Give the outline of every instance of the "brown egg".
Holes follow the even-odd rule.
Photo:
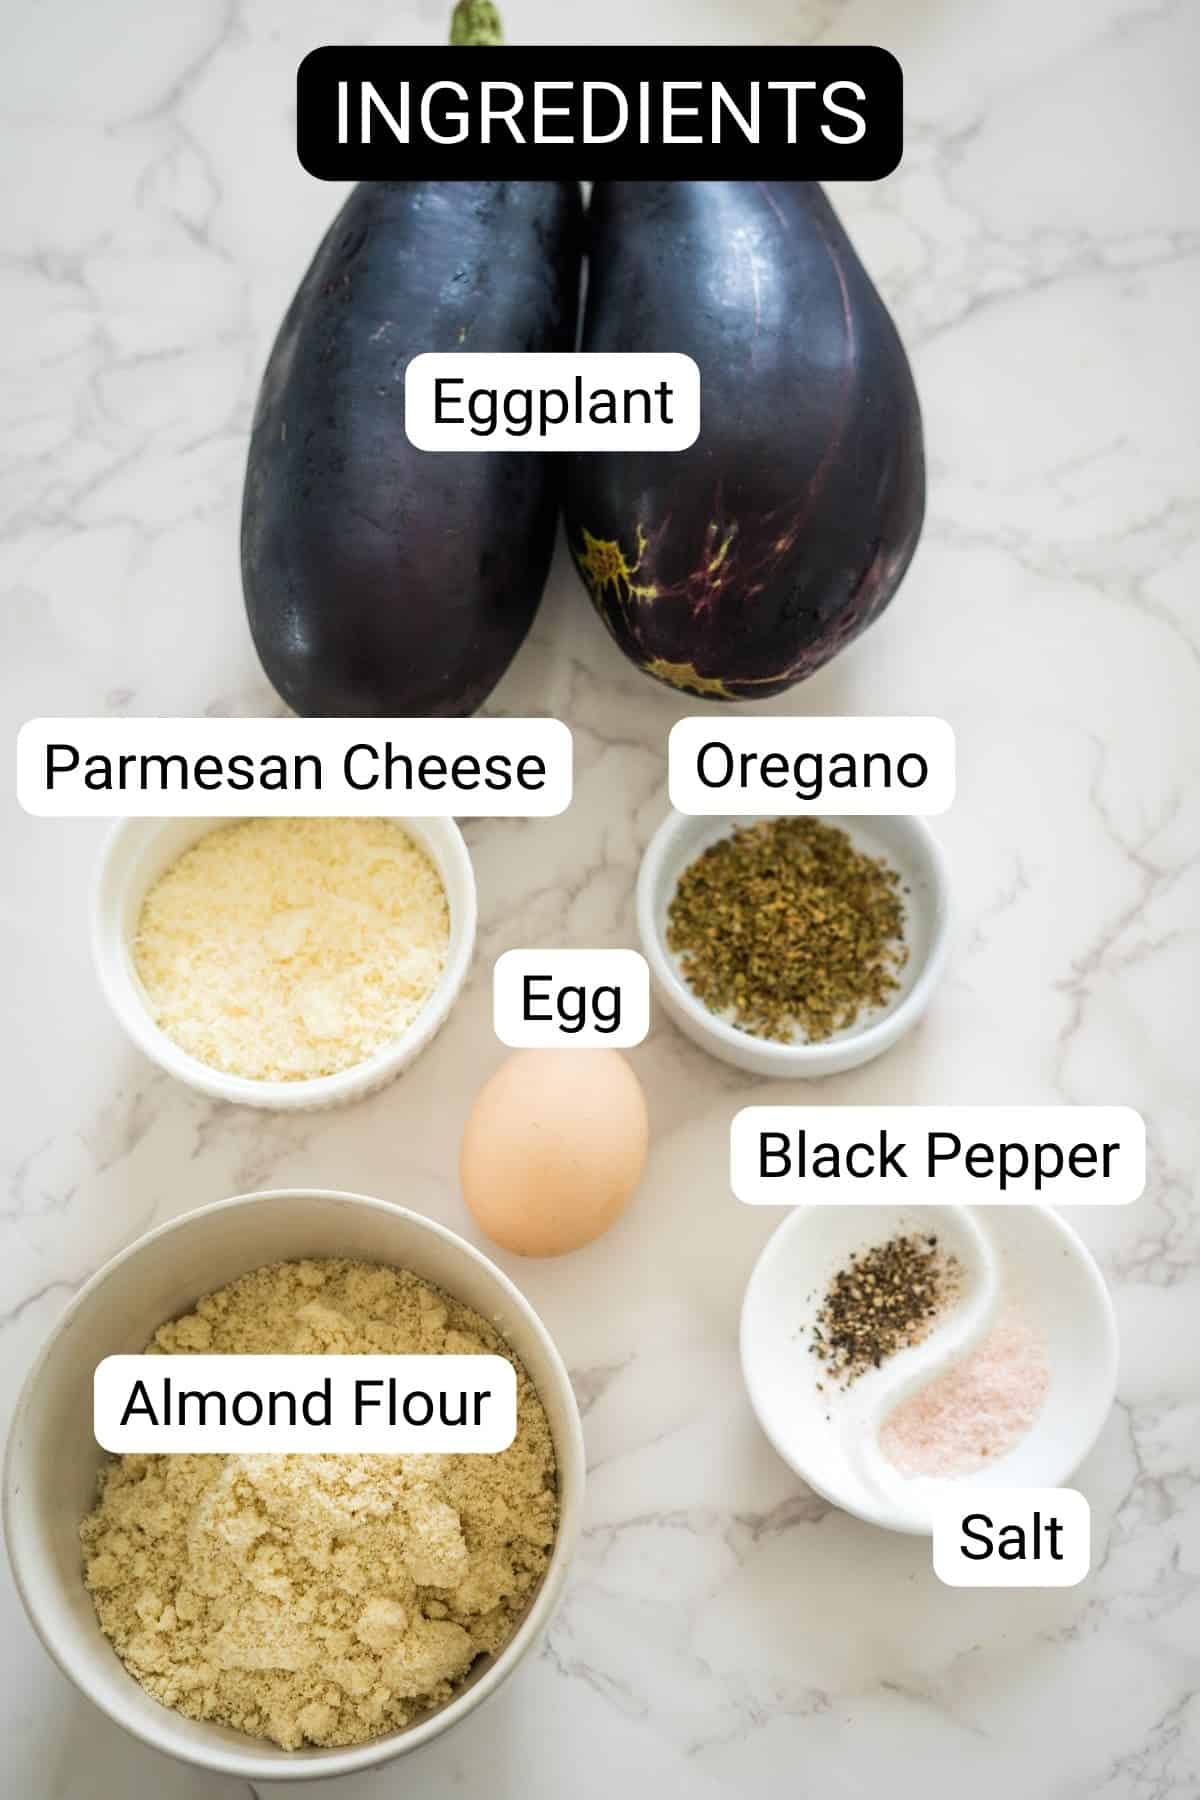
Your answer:
[[[601,1235],[623,1212],[642,1174],[648,1147],[648,1114],[640,1082],[625,1058],[615,1050],[539,1050],[516,1051],[481,1088],[467,1121],[460,1151],[460,1180],[465,1201],[483,1232],[499,1246],[524,1256],[557,1256],[579,1248]]]

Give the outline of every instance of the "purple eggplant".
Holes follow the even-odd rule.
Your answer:
[[[248,460],[242,518],[243,587],[251,632],[265,671],[280,696],[301,715],[466,715],[476,710],[502,676],[531,624],[544,588],[556,530],[562,460],[535,453],[432,453],[413,448],[404,431],[404,377],[409,359],[423,351],[568,351],[574,340],[581,254],[580,197],[575,182],[412,181],[363,183],[352,192],[319,249],[285,316],[263,377]]]
[[[620,451],[573,454],[568,460],[565,510],[569,548],[594,604],[622,651],[644,672],[683,691],[727,701],[775,696],[813,673],[876,619],[892,599],[913,555],[924,515],[924,466],[920,412],[909,365],[892,320],[818,184],[807,182],[633,182],[598,183],[589,214],[589,272],[583,348],[592,352],[675,351],[691,354],[701,372],[702,429],[698,441],[685,452]]]

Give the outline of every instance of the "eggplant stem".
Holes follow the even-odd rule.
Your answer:
[[[502,44],[504,40],[503,29],[499,11],[493,0],[457,0],[452,16],[450,34],[450,45],[490,46]]]

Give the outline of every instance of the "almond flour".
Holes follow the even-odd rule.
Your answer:
[[[151,888],[141,908],[133,949],[134,964],[156,1023],[180,1047],[209,1066],[249,1079],[292,1081],[331,1075],[365,1060],[411,1025],[442,974],[449,938],[449,911],[444,888],[430,857],[396,824],[386,819],[257,818],[217,827],[182,855]]]
[[[98,1505],[81,1526],[85,1577],[102,1628],[130,1673],[156,1699],[189,1717],[217,1721],[283,1746],[356,1744],[396,1729],[450,1698],[480,1655],[498,1651],[512,1635],[547,1565],[557,1523],[556,1471],[549,1422],[526,1371],[498,1333],[479,1314],[407,1272],[337,1259],[269,1265],[202,1299],[191,1313],[159,1328],[149,1353],[493,1353],[505,1356],[518,1372],[517,1436],[508,1450],[494,1455],[124,1455],[103,1471]]]

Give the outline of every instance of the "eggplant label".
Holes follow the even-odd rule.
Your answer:
[[[297,155],[307,172],[326,181],[407,178],[735,178],[876,180],[894,171],[902,155],[902,73],[896,58],[878,46],[506,47],[502,58],[466,56],[456,47],[387,47],[323,46],[306,55],[297,72]]]
[[[700,371],[693,357],[678,353],[470,352],[422,352],[408,363],[404,381],[405,431],[411,444],[425,451],[580,451],[625,449],[675,451],[689,448],[700,435]]]
[[[979,1204],[1124,1205],[1140,1197],[1146,1180],[1146,1133],[1142,1116],[1127,1106],[911,1106],[841,1107],[751,1106],[736,1113],[730,1131],[731,1185],[736,1198],[748,1204]]]
[[[511,1048],[632,1048],[643,1041],[649,1030],[649,968],[643,956],[629,949],[521,949],[508,950],[496,960],[493,982],[493,1024],[498,1040]]]
[[[845,815],[937,815],[949,809],[955,794],[955,738],[950,724],[938,718],[766,717],[727,720],[693,716],[677,721],[669,734],[669,797],[676,810],[694,816],[749,814],[768,816],[822,814],[831,807]]]

